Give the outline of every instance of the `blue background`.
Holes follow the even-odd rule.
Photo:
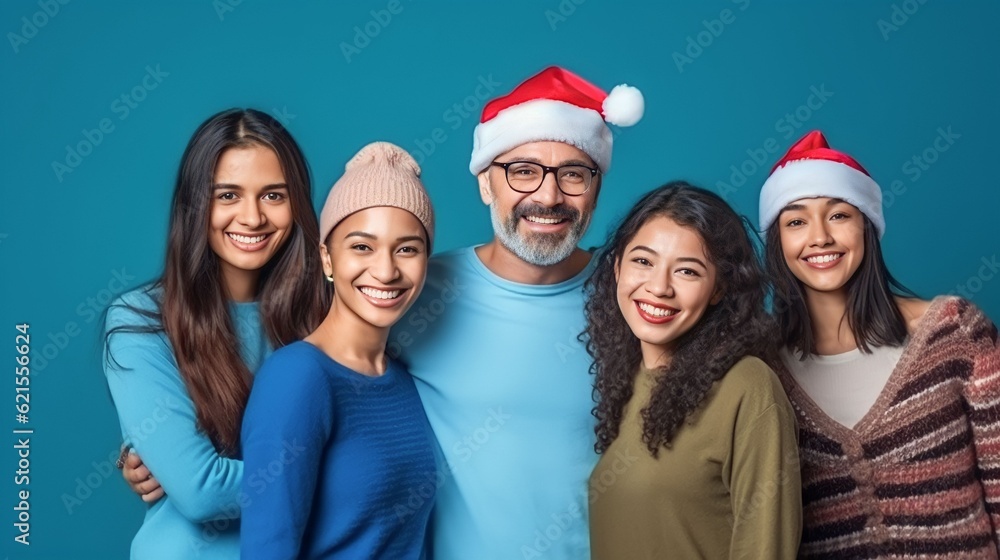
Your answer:
[[[313,173],[317,207],[353,152],[374,139],[396,142],[417,155],[439,216],[438,250],[485,241],[491,234],[488,215],[467,168],[473,130],[483,103],[476,91],[496,97],[548,64],[564,65],[606,89],[624,81],[644,91],[648,111],[638,126],[622,129],[586,246],[600,243],[610,226],[642,192],[678,177],[724,192],[730,202],[756,222],[758,192],[768,167],[802,134],[816,127],[866,166],[887,194],[885,252],[892,273],[926,298],[963,288],[994,320],[1000,318],[1000,280],[993,279],[998,247],[997,132],[1000,119],[998,3],[895,0],[805,3],[719,0],[667,7],[654,3],[548,0],[494,4],[402,0],[391,15],[389,1],[343,2],[192,1],[161,3],[71,1],[50,17],[56,0],[5,0],[0,7],[4,87],[0,221],[0,330],[6,338],[0,359],[12,365],[16,323],[29,322],[35,367],[31,387],[31,546],[13,544],[16,455],[8,434],[0,452],[0,522],[4,554],[12,558],[125,558],[144,507],[109,466],[120,440],[117,419],[100,369],[97,313],[114,294],[155,278],[162,268],[169,199],[181,152],[196,126],[213,112],[233,106],[255,107],[280,116],[304,149]],[[13,379],[0,386],[0,427],[14,429]],[[52,167],[83,141],[86,155],[61,174]],[[88,153],[86,139],[104,118],[113,126]],[[125,112],[121,95],[143,97]],[[953,142],[934,141],[950,127]]]

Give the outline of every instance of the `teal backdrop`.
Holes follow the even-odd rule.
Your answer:
[[[110,467],[119,443],[119,426],[100,366],[99,315],[112,296],[157,277],[164,258],[168,205],[180,156],[196,125],[218,110],[236,106],[260,108],[281,118],[304,149],[311,167],[317,207],[351,155],[370,140],[388,140],[409,149],[421,163],[438,215],[438,251],[485,241],[491,234],[489,219],[467,167],[473,130],[485,99],[495,97],[547,65],[559,63],[607,89],[625,81],[645,92],[646,116],[637,126],[616,131],[614,163],[584,245],[599,245],[610,227],[641,193],[677,177],[717,190],[756,223],[757,194],[771,164],[803,133],[815,128],[864,164],[886,192],[884,249],[892,273],[922,296],[961,292],[998,321],[1000,304],[998,153],[1000,42],[997,1],[881,0],[822,2],[707,1],[682,3],[576,0],[489,3],[386,0],[356,2],[212,0],[165,2],[4,0],[0,5],[4,81],[0,219],[0,361],[9,369],[0,388],[0,423],[6,433],[0,457],[0,533],[7,558],[125,558],[145,508]],[[28,423],[17,422],[15,378],[18,324],[28,324],[32,365]],[[29,516],[30,545],[16,543],[18,516]],[[17,484],[19,452],[28,452],[28,484]],[[31,429],[29,450],[18,448],[16,429]]]

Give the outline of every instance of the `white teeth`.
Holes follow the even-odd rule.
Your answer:
[[[366,287],[363,287],[359,289],[366,295],[378,299],[393,299],[399,296],[401,290],[384,291]]]
[[[673,315],[679,312],[675,310],[669,310],[657,307],[644,303],[640,302],[638,304],[641,309],[648,314],[657,317],[663,317]]]
[[[257,243],[265,239],[267,235],[262,235],[251,237],[230,233],[228,235],[235,240],[241,243],[246,244],[252,244]]]
[[[545,218],[533,216],[526,216],[525,218],[529,221],[542,224],[555,224],[559,223],[562,219],[554,218]]]
[[[811,263],[815,263],[819,264],[832,262],[842,257],[842,254],[830,254],[826,255],[808,257],[806,260]]]

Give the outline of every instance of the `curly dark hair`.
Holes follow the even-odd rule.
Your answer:
[[[775,349],[772,324],[765,310],[765,288],[761,265],[748,231],[752,229],[729,205],[716,194],[681,181],[673,181],[643,196],[629,212],[598,254],[597,268],[585,286],[587,300],[585,305],[586,329],[581,338],[593,360],[590,370],[596,376],[594,394],[596,404],[593,413],[597,420],[595,450],[603,454],[618,435],[625,405],[630,400],[641,359],[640,341],[632,332],[617,304],[615,266],[621,261],[624,251],[642,226],[652,219],[664,216],[695,231],[703,241],[707,255],[716,268],[718,288],[723,292],[721,301],[709,307],[699,322],[676,341],[676,349],[653,390],[649,404],[641,412],[643,424],[642,439],[654,457],[661,447],[669,448],[671,440],[686,419],[702,402],[713,384],[724,376],[733,365],[750,353],[774,365]]]

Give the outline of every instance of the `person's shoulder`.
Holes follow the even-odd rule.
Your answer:
[[[783,386],[774,371],[761,359],[751,356],[745,356],[735,364],[719,382],[718,395],[718,412],[722,417],[731,418],[735,426],[741,426],[740,430],[753,430],[761,418],[776,416],[791,425],[795,423],[795,413]]]
[[[456,286],[463,286],[475,276],[474,246],[453,249],[431,257],[428,263],[424,292],[421,297],[437,297],[438,293],[446,290],[454,291]]]
[[[932,305],[932,301],[925,300],[917,298],[911,298],[896,296],[895,301],[896,305],[902,315],[909,333],[913,333]]]
[[[765,379],[769,379],[775,375],[773,369],[761,359],[755,356],[749,355],[743,357],[730,368],[726,375],[727,378],[731,377],[742,382],[746,382],[753,383]]]
[[[159,308],[163,294],[163,287],[154,283],[149,283],[132,290],[123,293],[111,302],[111,306],[122,304],[140,308],[144,310],[156,310]]]
[[[307,342],[301,340],[293,342],[274,351],[265,361],[255,376],[254,386],[325,386],[329,383],[320,350]]]
[[[133,371],[137,369],[165,374],[173,381],[178,374],[171,344],[163,330],[160,306],[162,289],[154,284],[149,284],[120,295],[111,302],[105,311],[103,340],[106,349],[103,355],[105,372],[109,377],[114,373]]]
[[[123,293],[112,301],[108,306],[105,323],[106,331],[118,328],[134,327],[138,328],[159,327],[158,317],[161,308],[162,288],[154,284],[147,284],[136,289]]]
[[[451,262],[457,259],[462,259],[467,258],[469,252],[474,250],[476,246],[466,246],[462,247],[454,248],[443,252],[434,254],[430,259],[430,263],[441,262]]]
[[[291,367],[301,370],[309,370],[322,371],[322,364],[317,355],[318,349],[306,341],[300,340],[286,345],[275,350],[266,360],[261,369],[261,374],[266,370],[280,370]]]
[[[958,336],[966,340],[970,339],[975,343],[995,347],[998,340],[998,334],[997,327],[981,309],[969,300],[957,296],[946,295],[935,297],[923,319],[931,331],[927,339],[929,343],[948,339],[952,336]]]
[[[732,366],[720,382],[720,393],[739,401],[751,400],[762,403],[764,407],[775,402],[786,402],[785,392],[776,374],[771,367],[759,358],[754,356],[745,356]]]
[[[475,251],[473,246],[450,249],[442,253],[436,254],[429,259],[428,264],[428,275],[433,271],[444,271],[467,266],[469,261],[469,253]]]

